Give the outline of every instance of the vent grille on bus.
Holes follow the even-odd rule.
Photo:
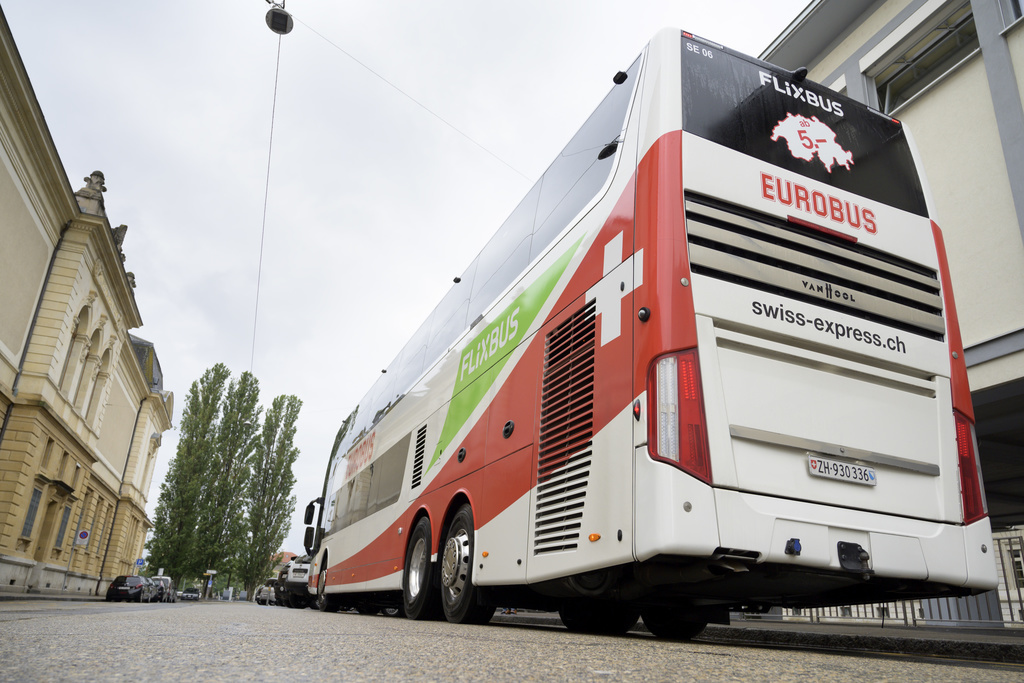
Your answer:
[[[833,309],[860,318],[941,340],[945,332],[939,283],[935,271],[903,259],[808,229],[796,227],[778,219],[703,198],[687,196],[686,221],[692,271]]]
[[[411,488],[415,488],[421,485],[424,464],[427,426],[423,425],[418,431],[416,439],[413,466]]]
[[[535,507],[534,555],[575,549],[578,544],[592,456],[596,306],[592,300],[548,334],[545,340],[545,357],[542,392],[537,470],[537,490]]]

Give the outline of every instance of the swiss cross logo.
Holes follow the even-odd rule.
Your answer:
[[[787,117],[779,122],[772,131],[771,141],[777,141],[781,138],[785,140],[791,154],[796,158],[811,162],[816,156],[830,174],[834,165],[842,166],[848,171],[853,163],[853,153],[844,149],[835,141],[836,133],[815,116],[809,118],[787,112]]]
[[[812,459],[810,463],[811,468],[813,469],[817,469],[817,461]]]

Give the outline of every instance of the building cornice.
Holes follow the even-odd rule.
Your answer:
[[[91,274],[98,287],[109,303],[111,311],[116,311],[125,317],[120,320],[115,320],[118,329],[130,330],[140,327],[143,323],[133,292],[122,263],[120,251],[115,243],[109,222],[105,217],[82,213],[70,224],[69,235],[79,232],[80,240],[92,245],[95,260],[91,265]],[[128,342],[127,336],[123,341]]]
[[[763,60],[786,69],[792,69],[813,64],[818,56],[849,30],[855,19],[877,4],[881,4],[879,0],[813,0],[759,56]]]
[[[0,101],[5,105],[0,108],[3,123],[0,127],[0,141],[27,197],[53,244],[57,242],[61,228],[79,212],[59,156],[3,12],[0,7]]]

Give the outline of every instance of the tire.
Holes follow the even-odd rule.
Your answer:
[[[338,612],[340,606],[339,602],[335,596],[329,595],[325,592],[327,572],[325,568],[321,570],[319,577],[315,607],[322,612]]]
[[[483,624],[489,622],[494,612],[494,607],[477,603],[478,592],[472,581],[473,577],[474,540],[475,531],[472,510],[469,504],[464,504],[457,512],[449,526],[444,545],[441,550],[440,567],[440,587],[442,607],[446,618],[450,623],[465,624]]]
[[[618,603],[609,603],[594,601],[574,601],[563,604],[559,612],[562,621],[567,629],[574,632],[607,635],[621,635],[626,633],[637,624],[639,616],[639,610],[631,606]]]
[[[406,552],[402,583],[403,593],[403,607],[407,618],[414,620],[436,619],[440,614],[440,596],[437,590],[431,558],[431,527],[429,518],[425,517],[420,518],[410,534]]]
[[[645,607],[641,612],[641,617],[645,625],[650,632],[659,638],[678,640],[690,640],[700,634],[707,625],[707,621],[691,620],[679,617],[677,612],[668,608],[660,607]]]

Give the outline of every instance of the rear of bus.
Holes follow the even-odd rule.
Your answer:
[[[986,514],[966,371],[940,229],[934,221],[911,141],[901,123],[803,78],[683,32],[664,31],[652,41],[647,63],[665,65],[646,73],[644,132],[663,159],[653,170],[638,169],[638,196],[672,197],[683,209],[645,222],[638,209],[637,248],[673,250],[673,257],[648,258],[634,302],[648,318],[634,321],[639,389],[646,391],[635,425],[635,554],[651,584],[692,603],[821,605],[976,592],[996,585],[990,525]],[[658,125],[681,115],[682,133]]]

